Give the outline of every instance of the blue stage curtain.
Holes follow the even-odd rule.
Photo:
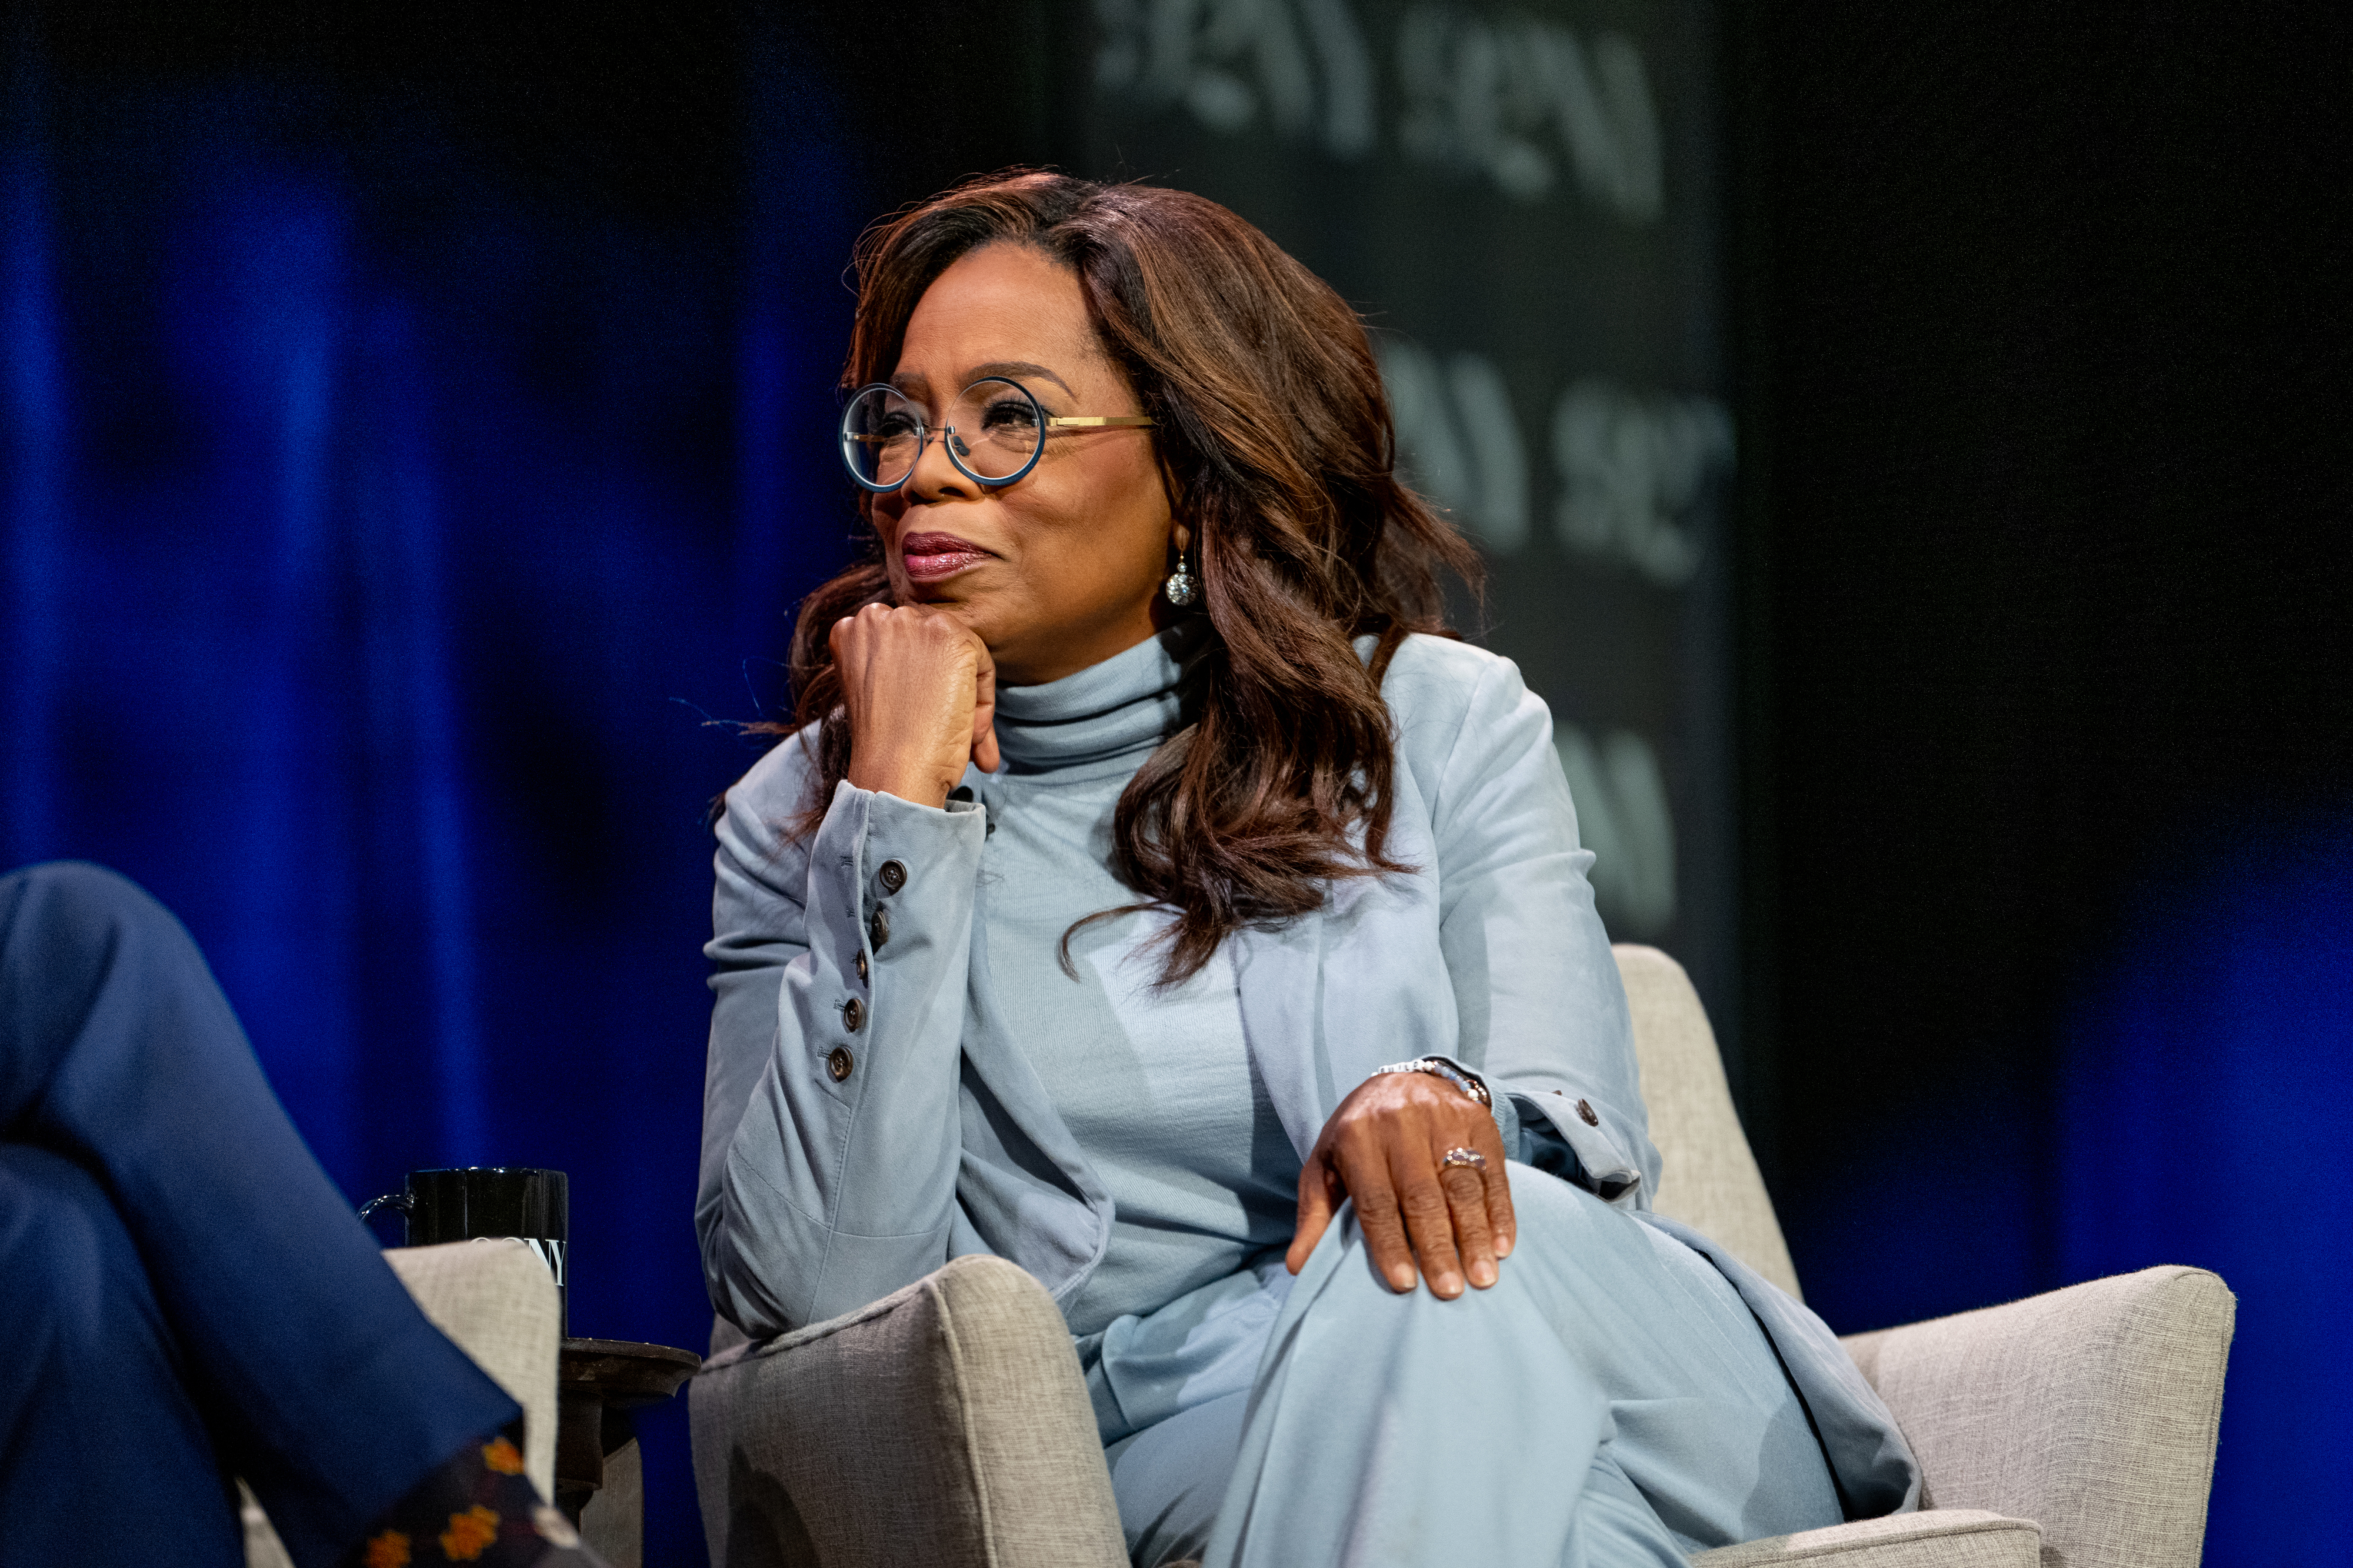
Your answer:
[[[2214,1268],[2239,1296],[2237,1328],[2224,1402],[2206,1559],[2212,1564],[2341,1562],[2345,1553],[2339,1502],[2353,1494],[2353,1447],[2346,1438],[2353,1372],[2343,1341],[2353,1318],[2353,1143],[2344,1135],[2353,1091],[2353,816],[2319,813],[2247,824],[2180,846],[2180,859],[2148,889],[2105,965],[2085,984],[2068,1025],[2062,1112],[2061,1257],[2067,1279],[2091,1278],[2167,1262]]]
[[[193,90],[64,89],[15,49],[0,142],[0,865],[86,856],[138,879],[194,929],[303,1135],[353,1202],[396,1186],[409,1167],[487,1163],[551,1165],[572,1173],[573,1331],[702,1348],[710,1322],[691,1231],[708,1001],[702,982],[710,880],[704,807],[757,753],[728,726],[777,702],[789,605],[845,558],[852,514],[827,434],[850,306],[839,277],[862,210],[819,91],[761,45],[747,62],[743,209],[696,224],[638,221],[529,184],[440,130],[429,107],[254,82]],[[701,1562],[681,1399],[647,1416],[649,1562]]]

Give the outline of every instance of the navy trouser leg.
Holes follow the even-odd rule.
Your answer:
[[[355,1543],[366,1525],[470,1438],[513,1420],[519,1407],[423,1317],[286,1118],[194,942],[174,917],[126,879],[93,866],[60,862],[0,877],[0,1142],[48,1150],[87,1172],[109,1201],[140,1262],[177,1358],[177,1389],[154,1389],[148,1400],[161,1420],[181,1401],[199,1411],[225,1461],[253,1486],[298,1563],[328,1564]],[[35,1506],[69,1510],[102,1509],[151,1479],[105,1468]],[[0,1408],[12,1468],[56,1405]]]
[[[174,1563],[196,1568],[232,1568],[242,1561],[242,1542],[210,1435],[186,1388],[179,1348],[154,1299],[143,1264],[106,1194],[89,1172],[58,1154],[25,1145],[0,1144],[0,1321],[7,1325],[0,1377],[0,1563]]]

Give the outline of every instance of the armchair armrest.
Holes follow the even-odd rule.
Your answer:
[[[1042,1287],[1017,1266],[988,1256],[956,1258],[915,1284],[856,1311],[774,1340],[720,1348],[689,1386],[694,1462],[712,1562],[751,1568],[846,1568],[917,1563],[946,1568],[1018,1563],[1025,1568],[1124,1568],[1127,1555],[1088,1396],[1065,1322]]]
[[[554,1497],[554,1463],[558,1421],[557,1374],[561,1346],[560,1303],[554,1282],[536,1255],[522,1242],[508,1238],[385,1250],[385,1258],[430,1321],[524,1408],[526,1473],[543,1499]]]
[[[1979,1510],[1939,1509],[1928,1511],[1893,1515],[1766,1539],[1702,1552],[1690,1559],[1691,1568],[2042,1568],[2041,1536],[2034,1523]]]
[[[1924,1508],[1980,1510],[2039,1522],[2044,1547],[2070,1568],[2194,1568],[2199,1563],[2235,1299],[2217,1276],[2202,1269],[2165,1266],[2086,1283],[2008,1305],[1844,1339],[1849,1353],[1891,1408],[1924,1468]]]
[[[558,1415],[556,1385],[561,1338],[560,1304],[554,1282],[532,1249],[512,1238],[385,1250],[385,1258],[428,1319],[524,1408],[526,1472],[543,1498],[554,1497],[553,1470]],[[291,1568],[290,1559],[249,1489],[240,1480],[238,1489],[248,1568]]]

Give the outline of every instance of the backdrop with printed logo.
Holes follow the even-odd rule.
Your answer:
[[[1356,306],[1373,330],[1409,478],[1476,540],[1490,564],[1484,605],[1463,617],[1551,706],[1602,913],[1613,938],[1663,945],[1689,966],[1726,1034],[1736,1025],[1726,499],[1738,444],[1726,397],[1719,247],[1718,132],[1713,9],[1691,3],[1553,3],[1502,10],[1350,0],[1099,0],[1084,46],[1065,50],[1067,167],[1096,177],[1139,177],[1209,195],[1259,225]]]

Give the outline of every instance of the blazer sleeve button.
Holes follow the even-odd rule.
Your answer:
[[[869,961],[865,952],[861,950],[855,956],[855,968],[860,981],[868,980],[870,970]]]
[[[886,911],[877,908],[871,920],[869,930],[870,942],[872,948],[878,950],[886,943],[890,936],[890,925]]]
[[[860,998],[853,996],[848,1000],[843,1008],[844,1023],[849,1031],[854,1033],[860,1029],[865,1020],[865,1005]]]
[[[854,1057],[846,1047],[837,1047],[827,1057],[828,1070],[834,1081],[840,1082],[847,1079],[854,1069]]]
[[[878,871],[879,880],[886,892],[894,894],[901,890],[907,879],[907,869],[898,859],[891,859],[882,863]]]
[[[1576,1110],[1580,1119],[1589,1126],[1599,1127],[1599,1118],[1587,1100],[1579,1099],[1576,1103]]]

